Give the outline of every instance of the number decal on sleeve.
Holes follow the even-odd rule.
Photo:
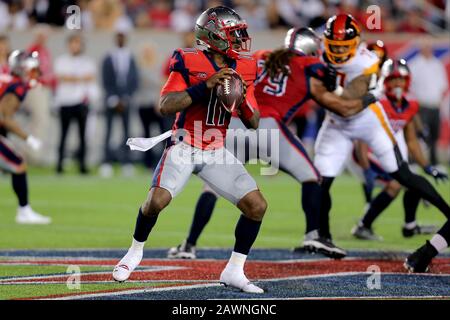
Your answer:
[[[285,95],[287,84],[288,76],[280,73],[273,78],[268,78],[268,84],[264,85],[263,91],[264,93],[278,97]],[[264,80],[267,75],[267,71],[264,66],[265,62],[264,60],[258,60],[258,73],[256,79],[254,83],[256,85]],[[289,66],[286,67],[289,69]]]

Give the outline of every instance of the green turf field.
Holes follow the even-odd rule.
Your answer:
[[[118,177],[104,180],[96,176],[81,177],[70,173],[60,177],[47,170],[33,169],[29,177],[31,203],[34,209],[53,218],[53,223],[48,226],[20,226],[15,223],[16,200],[11,188],[9,176],[0,176],[0,249],[65,248],[125,248],[129,246],[138,208],[145,197],[151,180],[151,174],[140,168],[137,177],[129,179]],[[413,250],[428,237],[422,236],[404,240],[400,232],[403,216],[401,198],[397,199],[375,224],[375,231],[385,238],[383,242],[366,242],[353,239],[349,231],[363,211],[363,198],[361,189],[355,178],[345,175],[337,179],[333,188],[332,231],[337,244],[345,248],[398,249]],[[255,247],[267,247],[290,248],[299,244],[304,230],[304,215],[300,208],[300,186],[291,178],[283,174],[273,177],[261,177],[254,174],[261,189],[268,201],[269,207]],[[148,242],[148,247],[168,247],[178,244],[186,235],[192,216],[195,203],[202,188],[202,181],[194,176],[185,189],[161,216]],[[239,214],[236,208],[222,199],[218,202],[217,209],[199,242],[198,246],[219,247],[232,247],[234,240],[234,228]],[[445,218],[434,208],[425,208],[422,204],[418,214],[419,222],[441,225]],[[449,184],[439,184],[437,190],[450,202],[450,191]],[[252,168],[252,172],[257,173],[257,168]]]

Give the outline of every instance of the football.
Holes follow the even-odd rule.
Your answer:
[[[217,99],[220,105],[227,111],[231,113],[238,107],[242,104],[244,97],[244,85],[241,78],[237,72],[233,72],[230,79],[225,79],[223,84],[216,85],[216,93]]]

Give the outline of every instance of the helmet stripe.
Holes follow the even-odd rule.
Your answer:
[[[344,39],[346,35],[344,31],[344,33],[339,32],[342,30],[345,31],[346,26],[347,16],[345,15],[338,15],[335,20],[334,22],[333,29],[333,34],[336,36],[342,36],[335,40],[342,40]]]

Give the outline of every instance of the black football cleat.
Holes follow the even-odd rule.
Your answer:
[[[196,246],[189,244],[185,239],[182,244],[181,244],[176,247],[170,248],[168,252],[167,257],[173,259],[196,259]]]
[[[351,231],[351,233],[355,238],[363,240],[376,241],[381,241],[383,240],[381,236],[376,235],[371,228],[368,228],[364,226],[357,225],[356,224]]]
[[[310,253],[320,253],[328,257],[335,259],[342,259],[347,255],[346,251],[334,245],[331,239],[329,239],[322,237],[314,239],[304,240],[303,245],[304,250]],[[299,247],[293,250],[295,251],[299,251]]]
[[[437,227],[434,225],[425,225],[419,226],[421,225],[416,225],[415,227],[411,229],[403,227],[402,226],[402,231],[403,237],[407,238],[412,237],[416,235],[425,234],[433,234],[437,231]]]
[[[433,247],[429,241],[426,241],[426,244],[421,247],[407,257],[404,263],[404,267],[410,272],[417,273],[423,273],[429,271],[429,266],[432,260],[439,252]]]

